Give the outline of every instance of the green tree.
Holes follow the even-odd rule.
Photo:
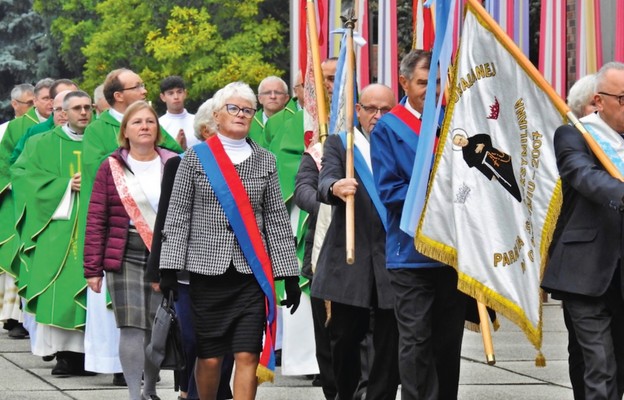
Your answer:
[[[41,16],[32,10],[32,0],[1,0],[0,5],[0,121],[11,119],[14,113],[10,105],[10,92],[16,83],[34,83],[39,79],[47,76],[56,76],[60,69],[60,64],[51,50],[51,38],[46,34],[46,30],[41,28],[44,25]]]

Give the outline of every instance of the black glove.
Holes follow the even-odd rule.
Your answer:
[[[299,276],[292,276],[284,278],[285,289],[286,295],[286,299],[282,300],[280,304],[287,307],[287,308],[291,308],[290,313],[294,314],[300,304],[301,290],[299,286]]]
[[[159,284],[161,292],[165,298],[168,298],[170,293],[172,293],[174,301],[178,299],[178,293],[177,270],[171,269],[161,269],[160,272],[160,280]]]

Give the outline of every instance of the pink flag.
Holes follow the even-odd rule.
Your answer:
[[[379,0],[378,47],[377,53],[378,59],[378,82],[386,85],[393,89],[394,93],[398,93],[398,59],[397,46],[398,42],[397,33],[397,4],[396,0]]]
[[[624,23],[615,23],[615,44],[614,59],[615,61],[624,62]],[[624,0],[618,0],[616,7],[616,21],[624,21]]]

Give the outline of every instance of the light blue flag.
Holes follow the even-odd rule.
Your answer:
[[[452,54],[453,40],[453,23],[455,4],[455,0],[437,0],[436,7],[436,33],[426,94],[422,122],[412,175],[406,196],[400,226],[401,230],[413,237],[415,234],[425,201],[427,188],[432,162],[437,129],[441,110],[442,96],[436,101],[436,82],[438,78],[438,70],[437,66],[439,63],[440,85],[440,93],[443,93],[446,85],[446,77]],[[430,6],[430,0],[424,6]]]

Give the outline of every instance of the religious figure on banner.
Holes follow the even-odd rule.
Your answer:
[[[463,129],[458,128],[453,131],[452,139],[454,145],[461,149],[464,160],[469,167],[475,167],[490,180],[496,179],[518,202],[522,202],[520,191],[514,175],[511,156],[493,147],[490,135],[482,133],[469,137]]]

